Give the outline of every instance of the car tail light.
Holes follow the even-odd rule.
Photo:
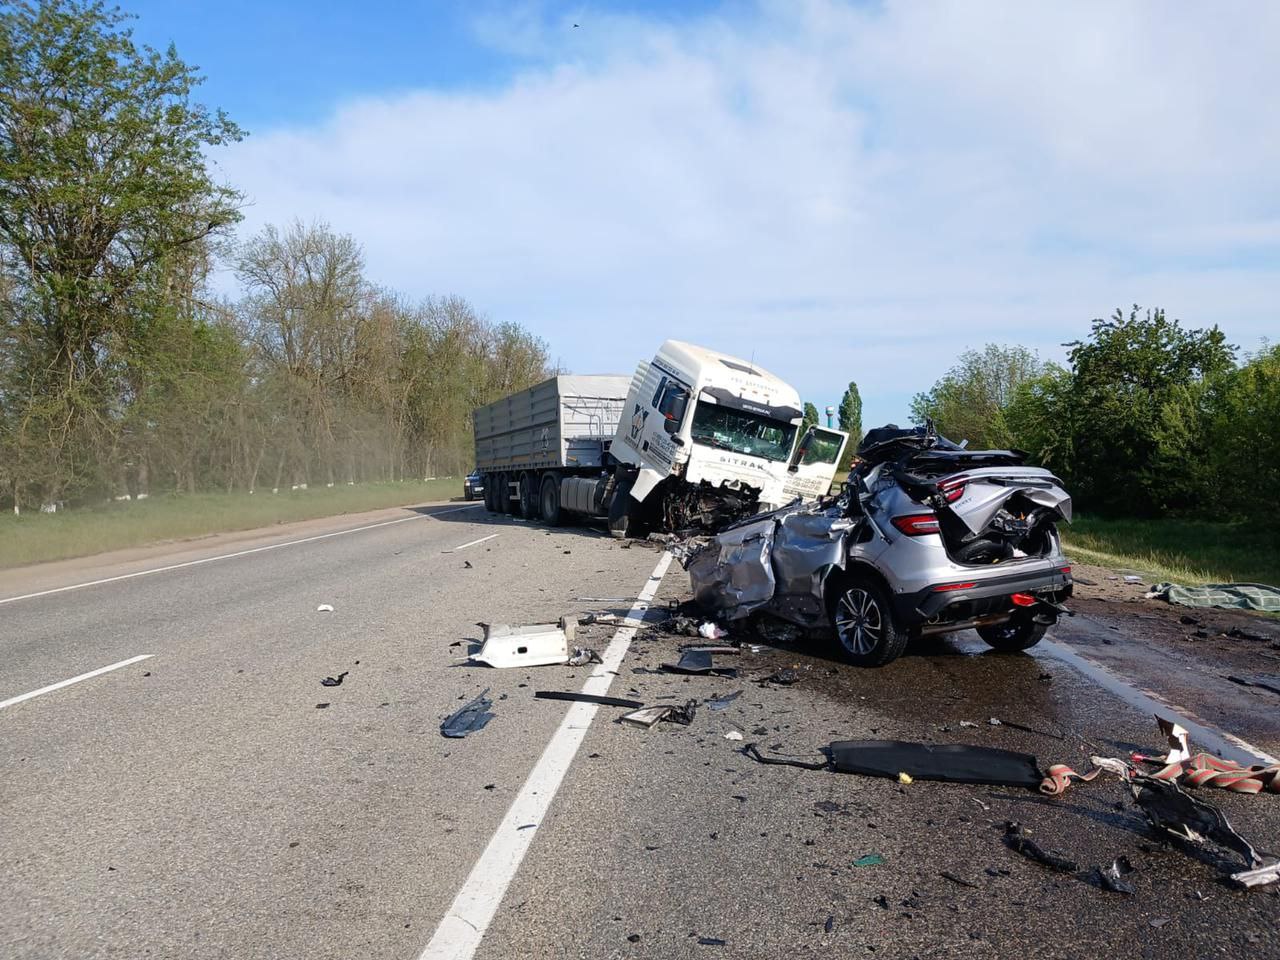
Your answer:
[[[1016,606],[1025,607],[1033,606],[1037,601],[1035,597],[1031,595],[1023,593],[1017,593],[1012,595],[1010,599]]]
[[[1071,575],[1072,567],[1070,566],[1065,566],[1060,568],[1060,572],[1061,572],[1067,575]]]
[[[947,503],[953,503],[960,499],[964,494],[966,485],[968,480],[967,476],[959,476],[947,480],[939,484],[938,489]]]
[[[959,582],[961,583],[944,584],[936,586],[932,589],[936,592],[946,592],[970,589],[976,586],[976,582]]]
[[[920,536],[930,534],[935,534],[939,532],[939,523],[936,515],[931,513],[893,517],[891,522],[899,531],[909,536]]]

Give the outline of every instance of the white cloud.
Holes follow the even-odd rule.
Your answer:
[[[268,130],[218,155],[224,174],[252,197],[246,229],[295,217],[323,219],[363,241],[374,279],[414,295],[459,292],[496,318],[520,321],[545,337],[569,368],[626,372],[663,337],[680,336],[757,357],[820,404],[836,401],[848,378],[860,382],[870,421],[905,414],[905,398],[940,375],[958,350],[989,341],[1022,342],[1060,356],[1058,344],[1086,333],[1089,318],[1134,301],[1163,306],[1195,325],[1217,322],[1246,347],[1273,328],[1280,277],[1280,124],[1270,100],[1280,83],[1280,62],[1269,48],[1280,27],[1280,8],[1272,5],[891,3],[871,8],[815,0],[802,6],[782,2],[677,26],[596,14],[579,29],[520,10],[507,36],[493,15],[483,22],[485,38],[536,60],[508,86],[478,93],[421,91],[342,104],[317,128]]]

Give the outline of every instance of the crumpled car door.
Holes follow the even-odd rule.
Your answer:
[[[695,599],[704,609],[715,610],[719,616],[729,620],[740,619],[772,600],[776,584],[771,562],[771,556],[777,521],[770,516],[720,533],[691,558],[687,566]]]

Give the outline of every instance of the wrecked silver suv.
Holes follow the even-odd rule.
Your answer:
[[[1070,569],[1062,553],[1056,523],[1071,518],[1071,502],[1060,481],[1045,469],[1024,465],[1025,455],[1017,451],[969,451],[934,433],[932,427],[901,429],[892,425],[869,432],[858,448],[859,460],[840,496],[813,504],[795,504],[743,521],[722,531],[684,558],[698,603],[729,621],[761,610],[802,626],[832,625],[842,656],[858,665],[881,666],[898,657],[913,637],[973,628],[995,650],[1014,651],[1031,648],[1057,619],[1073,589]]]

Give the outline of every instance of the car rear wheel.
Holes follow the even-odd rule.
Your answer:
[[[1016,617],[1002,624],[975,628],[979,635],[993,649],[1003,652],[1014,652],[1023,651],[1037,644],[1045,634],[1048,624],[1034,622],[1030,617]]]
[[[833,580],[827,590],[828,613],[835,631],[838,649],[844,659],[855,665],[871,667],[884,666],[898,657],[906,648],[910,634],[897,620],[883,588],[870,577],[854,575]]]

